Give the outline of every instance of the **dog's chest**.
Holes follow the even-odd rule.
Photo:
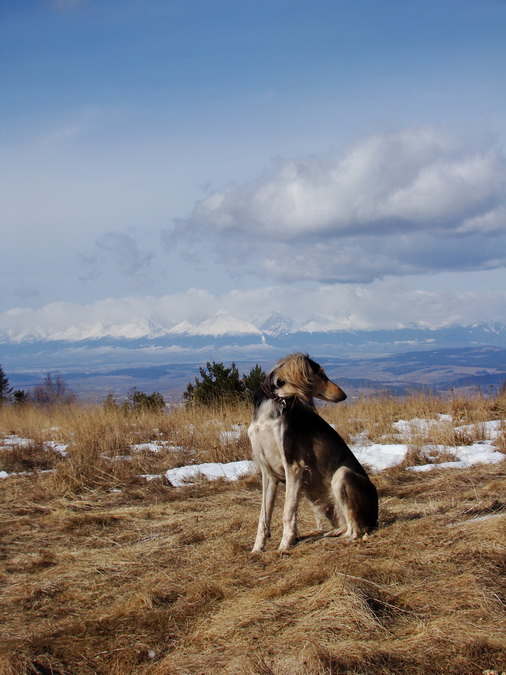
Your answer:
[[[248,430],[248,434],[251,441],[254,458],[257,463],[267,468],[279,478],[284,477],[284,457],[283,444],[284,426],[283,419],[280,415],[273,402],[269,401],[262,404]]]

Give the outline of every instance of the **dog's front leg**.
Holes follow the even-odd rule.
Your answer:
[[[270,526],[278,485],[278,481],[273,478],[267,471],[262,470],[262,501],[257,533],[255,543],[252,552],[258,552],[264,549],[266,541],[270,536]]]
[[[289,465],[286,469],[286,491],[283,518],[283,536],[278,550],[283,551],[287,551],[295,542],[298,536],[297,529],[297,516],[298,506],[302,489],[302,481],[303,469],[297,465]]]

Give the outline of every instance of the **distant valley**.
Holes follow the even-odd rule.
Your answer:
[[[137,337],[121,337],[106,335],[77,339],[67,333],[66,339],[52,339],[29,336],[3,339],[0,345],[0,363],[14,388],[29,390],[39,383],[47,372],[60,372],[69,385],[81,399],[102,400],[111,390],[121,397],[134,387],[145,392],[159,391],[168,400],[179,400],[188,383],[198,376],[198,367],[209,361],[236,362],[241,372],[246,372],[257,363],[268,370],[280,356],[293,351],[307,351],[325,366],[329,375],[338,381],[351,397],[381,391],[402,395],[417,389],[440,391],[479,389],[488,394],[498,390],[506,379],[506,328],[499,324],[481,324],[432,330],[422,327],[383,331],[322,331],[296,330],[280,319],[260,328],[229,317],[220,316],[200,327],[185,325],[171,331],[152,331]]]

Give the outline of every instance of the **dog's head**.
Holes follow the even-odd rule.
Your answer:
[[[318,398],[330,402],[337,402],[344,401],[347,397],[343,390],[328,378],[323,368],[317,363],[304,354],[297,353],[289,355],[277,363],[268,376],[269,386],[273,393],[280,398],[285,399],[296,397],[310,404],[313,398]]]

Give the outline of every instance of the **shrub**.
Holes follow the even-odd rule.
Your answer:
[[[41,384],[35,387],[32,397],[33,402],[37,405],[49,407],[50,406],[69,405],[75,401],[75,396],[59,373],[53,376],[49,371]]]
[[[111,390],[104,400],[103,405],[105,411],[121,410],[125,413],[136,412],[148,412],[159,413],[163,411],[166,404],[163,397],[159,392],[155,391],[149,395],[134,388],[130,390],[126,400],[121,405],[118,401],[115,395]]]
[[[156,391],[149,395],[141,391],[138,391],[134,388],[129,394],[127,402],[132,410],[137,411],[161,412],[165,407],[165,401],[162,395]]]

